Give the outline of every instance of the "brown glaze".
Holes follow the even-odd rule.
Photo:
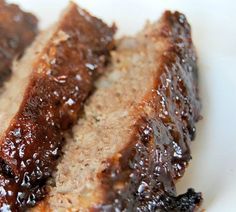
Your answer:
[[[195,51],[192,43],[190,27],[184,15],[177,12],[173,13],[166,11],[161,20],[163,24],[161,30],[156,34],[150,35],[154,38],[162,39],[168,43],[168,48],[163,54],[161,60],[161,65],[157,71],[156,80],[152,90],[145,96],[144,103],[150,107],[148,111],[145,111],[145,107],[138,107],[136,114],[142,114],[136,123],[132,138],[124,150],[120,152],[108,161],[108,166],[99,176],[101,180],[104,193],[104,198],[103,203],[91,209],[93,211],[193,211],[200,203],[202,198],[200,193],[195,193],[193,189],[189,189],[185,194],[177,196],[175,188],[175,180],[182,176],[188,163],[191,158],[189,145],[195,134],[195,122],[199,120],[200,116],[200,104],[197,87],[198,83],[196,59]]]
[[[64,142],[63,132],[71,127],[76,121],[84,101],[91,91],[93,87],[93,81],[97,74],[103,71],[103,68],[109,56],[109,51],[113,45],[113,40],[114,28],[110,28],[100,20],[92,16],[83,10],[79,9],[75,4],[71,3],[70,7],[58,25],[55,33],[33,66],[33,71],[30,77],[30,81],[25,91],[23,101],[20,106],[18,112],[12,120],[9,127],[1,138],[0,143],[1,173],[1,208],[7,207],[14,211],[22,210],[27,206],[31,206],[44,196],[45,192],[44,187],[45,180],[50,177],[54,168],[62,146]],[[61,32],[65,39],[57,42],[57,37]]]
[[[8,77],[11,71],[11,67],[12,61],[16,56],[22,54],[26,46],[30,44],[38,32],[37,27],[37,20],[35,16],[29,13],[23,12],[17,5],[13,4],[8,4],[1,0],[0,1],[0,62],[0,86],[7,77]]]

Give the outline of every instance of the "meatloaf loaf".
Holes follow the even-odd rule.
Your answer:
[[[73,130],[73,137],[69,139],[63,149],[64,154],[52,178],[48,183],[49,197],[36,207],[34,211],[148,211],[194,211],[202,200],[201,194],[189,189],[185,194],[177,195],[175,184],[176,180],[183,176],[186,167],[191,159],[190,148],[190,142],[195,138],[195,123],[200,119],[200,103],[198,93],[197,59],[191,36],[191,30],[185,16],[178,12],[166,11],[158,22],[148,25],[135,37],[126,37],[117,42],[117,50],[112,53],[112,62],[105,75],[101,77],[96,85],[96,90],[86,104],[83,116]]]
[[[65,141],[64,136],[64,132],[72,126],[76,121],[85,100],[92,90],[94,80],[103,70],[106,63],[109,58],[109,51],[113,46],[113,38],[114,28],[110,28],[100,20],[92,16],[72,3],[71,3],[62,15],[57,24],[41,34],[27,51],[23,58],[14,64],[13,73],[9,81],[5,84],[4,89],[0,96],[0,200],[0,210],[8,210],[15,211],[24,210],[26,206],[32,206],[45,195],[44,183],[48,177],[50,177],[56,165],[57,158],[59,157],[61,148]]]

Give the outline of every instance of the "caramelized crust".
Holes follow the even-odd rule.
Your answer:
[[[99,175],[103,192],[103,203],[91,208],[92,211],[193,211],[200,203],[202,199],[200,193],[196,193],[190,188],[186,194],[176,196],[175,181],[182,176],[188,163],[191,158],[190,151],[190,142],[194,139],[195,133],[195,122],[199,120],[200,116],[200,105],[197,86],[198,86],[196,55],[192,42],[191,37],[190,27],[184,15],[177,12],[174,13],[166,12],[160,21],[164,23],[158,32],[153,31],[150,39],[163,39],[166,43],[167,47],[160,60],[161,64],[157,73],[153,86],[153,89],[148,92],[143,101],[134,112],[134,116],[140,113],[140,117],[136,123],[133,132],[133,136],[123,150],[118,153],[108,160],[108,166]]]
[[[51,38],[37,58],[34,62],[27,87],[24,92],[24,96],[17,112],[12,119],[6,131],[1,135],[0,142],[1,174],[1,192],[0,196],[1,210],[8,208],[13,211],[23,210],[26,206],[31,206],[44,196],[45,192],[44,185],[45,180],[52,174],[64,140],[63,133],[75,123],[85,100],[93,88],[93,82],[97,74],[101,73],[109,57],[109,51],[113,46],[113,38],[114,28],[110,28],[100,20],[92,16],[72,3],[59,22]]]
[[[37,33],[37,20],[35,16],[30,13],[24,12],[15,4],[8,4],[1,0],[0,1],[0,62],[0,86],[7,77],[8,77],[11,71],[11,66],[13,58],[23,53],[25,47],[29,45],[33,40]]]

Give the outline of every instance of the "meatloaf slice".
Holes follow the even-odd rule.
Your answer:
[[[47,199],[36,207],[34,211],[182,211],[193,211],[201,201],[201,193],[195,193],[193,189],[189,189],[187,193],[177,196],[175,188],[175,181],[183,175],[185,168],[191,159],[190,150],[190,143],[195,133],[195,123],[199,118],[200,104],[198,94],[198,84],[196,54],[192,41],[190,27],[184,15],[178,12],[172,13],[167,11],[157,23],[149,24],[134,38],[126,37],[120,40],[117,45],[117,51],[112,52],[112,64],[105,76],[101,77],[97,84],[97,89],[86,104],[84,116],[73,129],[73,139],[69,138],[64,150],[64,154],[54,174],[54,179],[49,182],[48,187],[50,191]]]
[[[16,56],[21,55],[26,47],[32,42],[35,37],[37,33],[37,22],[38,22],[36,17],[30,13],[25,12],[20,9],[17,5],[13,4],[7,4],[4,0],[0,0],[0,85],[2,85],[3,81],[8,77],[11,72],[12,61]]]
[[[41,34],[27,51],[25,55],[20,61],[15,63],[12,77],[6,84],[0,98],[0,192],[0,204],[3,209],[7,208],[16,211],[22,209],[28,205],[34,205],[38,199],[42,198],[44,194],[44,190],[43,186],[45,181],[52,173],[56,164],[56,160],[60,154],[61,147],[65,141],[63,135],[64,131],[70,128],[76,121],[85,100],[93,88],[93,82],[97,75],[102,72],[105,65],[109,57],[109,51],[113,45],[113,38],[114,28],[110,28],[100,20],[92,16],[72,3],[71,3],[61,17],[57,24],[45,32]]]

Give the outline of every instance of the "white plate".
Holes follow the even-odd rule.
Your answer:
[[[200,86],[203,105],[202,113],[204,118],[198,125],[197,130],[197,137],[192,146],[192,151],[193,159],[183,178],[178,184],[178,192],[185,192],[188,187],[193,187],[198,191],[202,191],[205,199],[203,207],[209,212],[236,211],[236,124],[236,37],[236,2],[232,0],[140,0],[76,0],[79,4],[94,14],[102,18],[109,23],[116,22],[119,28],[118,35],[129,34],[133,34],[141,29],[147,19],[156,20],[165,9],[178,10],[186,14],[188,19],[191,24],[193,32],[193,38],[198,51],[199,57]],[[56,20],[61,9],[67,5],[68,0],[42,0],[38,1],[32,0],[11,0],[18,3],[24,8],[33,11],[41,19],[41,27],[44,28]]]

